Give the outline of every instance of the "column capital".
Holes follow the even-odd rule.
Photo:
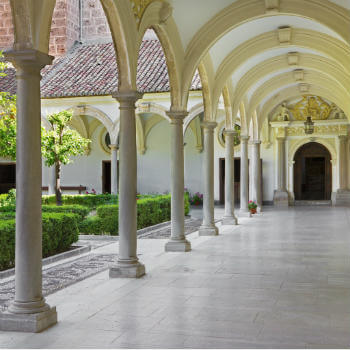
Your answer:
[[[242,135],[240,136],[241,142],[246,142],[247,143],[250,137],[251,136],[244,135]]]
[[[260,145],[261,143],[261,141],[259,140],[252,140],[250,143],[253,145]]]
[[[186,110],[180,111],[176,111],[170,110],[165,112],[170,119],[170,123],[173,124],[183,124],[183,120],[188,116],[188,112]]]
[[[5,55],[6,60],[10,61],[16,69],[22,70],[26,72],[38,72],[47,65],[51,64],[54,58],[54,57],[37,50],[31,49],[27,49],[25,50],[9,50],[4,52],[4,57]]]
[[[201,126],[205,129],[213,130],[217,125],[217,123],[215,122],[209,121],[205,121],[201,123]]]
[[[339,142],[340,141],[342,141],[343,142],[348,140],[348,135],[338,135]]]
[[[233,129],[225,129],[223,133],[225,136],[229,136],[233,135],[231,136],[235,136],[239,133],[235,130]]]
[[[116,144],[110,144],[109,146],[111,150],[118,150],[118,145]]]
[[[135,108],[135,104],[137,100],[141,99],[143,97],[143,93],[141,93],[135,90],[130,90],[128,91],[118,91],[113,93],[112,96],[115,99],[119,102],[121,108]]]
[[[287,138],[283,137],[279,136],[280,137],[276,137],[276,140],[280,143],[284,142],[286,139]]]

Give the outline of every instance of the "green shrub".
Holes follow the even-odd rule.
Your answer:
[[[4,205],[6,205],[7,194],[5,192],[4,194],[0,194],[0,207]]]
[[[0,213],[4,213],[15,212],[16,210],[16,206],[14,205],[4,205],[6,206],[1,206],[0,209]]]
[[[65,251],[70,247],[72,243],[76,242],[79,239],[77,221],[80,219],[78,215],[70,213],[43,213],[42,220],[42,247],[43,257],[45,257]],[[15,219],[0,220],[0,270],[8,269],[14,266],[15,260]]]
[[[65,205],[61,206],[51,205],[42,205],[42,213],[46,212],[67,213],[72,213],[78,215],[80,220],[78,221],[82,221],[89,212],[90,211],[88,207],[80,205]]]
[[[0,270],[8,269],[14,266],[15,262],[15,220],[14,219],[10,220],[1,220],[0,223]]]
[[[0,212],[0,220],[3,220],[14,219],[16,215],[16,213],[12,211],[10,212]]]
[[[63,205],[81,205],[86,206],[90,208],[95,208],[100,205],[107,203],[117,203],[118,195],[104,194],[95,195],[93,194],[83,194],[81,195],[62,195],[62,201]],[[55,204],[56,202],[55,195],[43,195],[42,198],[42,203],[46,205]]]
[[[79,237],[78,227],[77,223],[79,219],[78,215],[70,213],[43,213],[42,219],[43,223],[43,258],[66,250],[70,247],[72,243],[78,241]]]
[[[97,208],[97,216],[102,220],[100,228],[99,234],[104,233],[110,234],[113,235],[118,235],[119,211],[119,206],[117,205],[103,205],[98,207]]]
[[[103,229],[103,221],[100,217],[96,216],[86,217],[83,221],[80,222],[78,226],[79,230],[80,233],[89,234],[101,234],[104,232]]]

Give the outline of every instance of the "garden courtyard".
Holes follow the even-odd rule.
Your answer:
[[[349,326],[350,320],[350,259],[348,230],[350,209],[343,207],[298,207],[277,210],[267,207],[263,213],[250,217],[241,217],[239,226],[222,226],[218,222],[219,236],[199,236],[197,231],[186,235],[192,246],[192,251],[188,253],[164,253],[164,245],[167,239],[150,235],[138,236],[138,254],[147,267],[146,275],[138,279],[109,279],[108,269],[46,296],[47,302],[58,309],[58,323],[44,332],[37,334],[10,332],[0,332],[0,345],[5,348],[187,348],[348,348],[350,344]],[[70,259],[70,263],[78,265],[80,260],[92,255],[110,256],[112,261],[117,258],[118,240],[98,245],[87,255]],[[68,263],[63,261],[44,267],[44,286],[45,282],[45,272]],[[223,208],[215,207],[215,219],[222,218]],[[201,217],[201,209],[191,210],[192,219]]]

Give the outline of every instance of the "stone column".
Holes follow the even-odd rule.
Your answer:
[[[120,156],[119,203],[119,252],[117,264],[110,268],[109,273],[110,277],[142,277],[145,273],[145,266],[138,261],[137,252],[137,203],[136,199],[137,189],[137,161],[136,138],[135,104],[138,99],[142,98],[142,94],[135,91],[122,91],[114,94],[113,97],[119,102],[120,116],[120,144],[119,148]]]
[[[118,194],[118,174],[117,169],[118,171],[118,165],[117,150],[118,152],[117,145],[115,144],[110,144],[111,154],[111,194],[115,195]]]
[[[226,129],[225,132],[225,211],[224,216],[222,220],[222,225],[237,225],[237,219],[234,213],[234,138],[238,133],[234,130],[230,130]]]
[[[203,122],[202,124],[204,135],[204,151],[203,170],[204,182],[203,205],[203,220],[202,224],[199,229],[199,235],[202,236],[214,235],[218,235],[218,229],[215,225],[214,220],[214,130],[217,125],[217,122]]]
[[[6,59],[13,63],[16,69],[17,89],[17,139],[16,182],[17,194],[16,217],[15,285],[15,298],[6,312],[0,314],[0,329],[17,331],[38,332],[56,323],[57,319],[56,309],[46,304],[42,294],[42,227],[41,204],[42,188],[41,127],[40,70],[52,62],[53,57],[33,49],[17,50],[11,50],[6,53]]]
[[[257,208],[257,212],[261,212],[262,205],[261,190],[261,170],[260,151],[260,147],[261,141],[253,141],[252,144],[252,186],[252,200],[256,202],[258,207]]]
[[[340,135],[338,136],[339,140],[339,191],[343,191],[343,192],[348,190],[348,184],[347,175],[348,177],[347,170],[348,165],[347,156],[347,147],[348,137],[345,135]]]
[[[179,251],[186,252],[191,250],[191,246],[190,242],[186,240],[184,232],[184,153],[183,130],[183,119],[189,114],[185,111],[177,111],[179,112],[170,111],[166,113],[170,117],[171,141],[171,237],[165,246],[165,251]]]
[[[48,193],[49,195],[53,195],[57,192],[55,190],[56,182],[56,171],[55,166],[51,166],[50,168],[49,166],[49,180]]]
[[[286,188],[286,170],[285,147],[285,137],[277,137],[277,188],[274,193],[274,205],[284,207],[288,206],[288,194]]]
[[[240,190],[240,214],[244,215],[249,213],[248,206],[249,193],[248,188],[249,171],[248,158],[248,144],[249,136],[247,136],[243,135],[242,137],[241,135],[241,167]]]

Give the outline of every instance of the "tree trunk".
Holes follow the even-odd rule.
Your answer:
[[[56,205],[58,206],[62,206],[62,194],[60,182],[60,168],[61,166],[59,162],[58,161],[55,165],[56,175],[56,184],[55,188],[56,198]]]

